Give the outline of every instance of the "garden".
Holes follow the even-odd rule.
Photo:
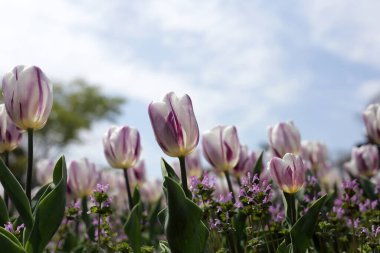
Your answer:
[[[144,163],[141,157],[141,138],[138,130],[129,125],[111,126],[103,138],[104,155],[109,164],[110,170],[99,170],[88,158],[67,162],[63,154],[57,161],[36,163],[33,158],[39,148],[35,133],[42,130],[48,121],[53,105],[53,89],[51,81],[38,66],[20,66],[5,74],[2,80],[2,90],[4,104],[0,105],[0,182],[5,191],[0,198],[0,252],[8,253],[73,252],[195,253],[296,252],[380,252],[380,158],[380,104],[370,104],[362,113],[363,125],[367,132],[367,142],[353,147],[350,161],[343,164],[339,170],[333,169],[326,146],[323,142],[303,140],[295,122],[280,122],[267,128],[268,148],[258,153],[250,150],[239,137],[237,127],[230,125],[218,125],[204,133],[200,133],[191,98],[187,95],[179,96],[172,92],[165,94],[163,100],[150,103],[147,111],[157,143],[165,155],[175,158],[177,162],[169,164],[163,157],[161,161],[162,179],[147,180]],[[9,155],[16,149],[24,135],[27,140],[27,170],[22,182],[13,173],[9,161]]]

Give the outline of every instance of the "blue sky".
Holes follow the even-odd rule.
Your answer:
[[[380,30],[379,1],[328,0],[314,1],[197,1],[159,1],[149,0],[127,1],[118,0],[106,1],[0,1],[0,20],[1,41],[0,54],[0,74],[19,64],[40,66],[52,80],[68,81],[80,76],[91,82],[101,84],[105,93],[124,96],[129,100],[118,123],[136,126],[142,134],[143,155],[147,161],[149,177],[160,177],[159,158],[163,155],[155,142],[148,118],[147,107],[152,100],[160,100],[169,90],[181,94],[186,93],[191,96],[201,132],[219,124],[233,124],[237,126],[241,142],[254,149],[266,141],[266,127],[280,121],[293,120],[301,132],[303,139],[320,140],[326,143],[332,153],[348,150],[354,143],[363,140],[364,130],[359,114],[373,95],[380,91]],[[102,122],[96,125],[92,131],[82,133],[86,143],[82,146],[73,146],[67,151],[68,159],[76,159],[87,156],[99,165],[106,165],[102,149],[101,139],[110,124]]]

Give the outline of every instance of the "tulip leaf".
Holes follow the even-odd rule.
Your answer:
[[[141,202],[138,202],[133,208],[130,214],[124,227],[124,230],[127,235],[129,239],[129,242],[132,248],[134,253],[140,253],[141,251],[142,242],[141,227],[141,213],[142,211]]]
[[[133,195],[132,198],[133,202],[135,205],[140,202],[141,197],[140,194],[138,187],[137,185],[134,189]]]
[[[181,253],[200,253],[204,250],[208,236],[208,231],[202,220],[202,212],[200,208],[188,198],[186,196],[181,186],[170,177],[165,177],[164,185],[167,190],[167,194],[168,210],[166,218],[165,227],[166,234],[169,245],[172,252]]]
[[[51,183],[48,183],[40,188],[37,192],[32,199],[31,203],[32,211],[34,211],[34,210],[37,205],[37,204],[43,195],[45,195],[52,190]]]
[[[55,166],[53,174],[53,181],[54,187],[50,192],[46,191],[41,197],[34,211],[35,223],[30,233],[26,246],[27,251],[35,253],[42,252],[59,227],[64,216],[64,213],[66,201],[66,191],[67,171],[64,157],[62,156],[58,161]]]
[[[286,241],[285,239],[279,246],[276,251],[276,253],[291,253],[292,251],[292,246],[293,245],[289,244],[287,246]]]
[[[0,226],[7,223],[9,221],[9,217],[7,207],[2,197],[0,197]]]
[[[87,233],[89,237],[90,240],[94,241],[95,239],[95,228],[90,219],[88,212],[88,208],[87,197],[83,197],[81,201],[82,211],[81,217],[84,222],[86,226]]]
[[[160,253],[171,253],[171,251],[169,247],[168,242],[164,241],[160,241],[159,243]]]
[[[175,172],[173,168],[162,158],[161,161],[161,165],[163,177],[168,177],[174,180],[175,182],[180,183],[180,179],[176,173]]]
[[[262,168],[262,166],[263,156],[264,152],[261,152],[261,153],[257,160],[253,169],[253,175],[258,174],[256,175],[260,176]]]
[[[15,236],[11,233],[2,227],[0,227],[0,238],[1,252],[12,253],[25,253],[25,251],[22,246],[21,244]]]
[[[4,163],[2,159],[0,159],[0,181],[2,184],[4,189],[8,194],[19,214],[22,220],[26,227],[30,229],[33,225],[33,220],[31,207],[29,203],[28,199],[22,187],[12,173],[7,167]]]
[[[293,248],[298,252],[306,252],[311,240],[314,233],[315,226],[317,225],[317,221],[319,213],[325,202],[327,195],[324,195],[314,202],[307,212],[297,221],[291,229],[290,233],[292,238],[293,244]]]
[[[149,226],[149,237],[150,241],[153,241],[155,237],[156,234],[159,234],[159,231],[156,231],[160,229],[158,225],[158,214],[160,213],[161,203],[161,197],[153,206],[151,209],[151,212],[149,213],[148,220],[150,225]]]

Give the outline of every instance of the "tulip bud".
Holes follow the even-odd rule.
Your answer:
[[[108,130],[104,136],[103,141],[104,151],[106,158],[108,162],[113,168],[117,168],[126,169],[133,167],[137,162],[140,156],[141,151],[140,136],[138,130],[134,128],[128,126],[120,127],[113,126]]]
[[[352,153],[350,165],[349,165],[352,169],[356,169],[359,174],[364,175],[368,177],[371,177],[375,175],[379,169],[379,155],[377,147],[374,145],[364,145],[360,147],[355,147],[352,149]]]
[[[36,165],[36,178],[38,183],[42,185],[48,184],[49,183],[53,181],[53,173],[55,165],[54,161],[47,159],[41,159],[43,160],[39,160]]]
[[[272,158],[268,164],[268,169],[270,172],[272,178],[283,191],[290,194],[298,192],[303,186],[305,181],[305,170],[302,158],[293,154],[287,153],[282,159],[277,157]]]
[[[136,181],[137,183],[141,184],[145,182],[146,180],[146,175],[145,162],[142,160],[141,160],[135,165],[137,166],[134,166],[132,171],[133,177]]]
[[[22,136],[21,131],[16,126],[10,118],[7,113],[4,104],[1,104],[0,107],[0,153],[9,152],[13,150],[18,146]]]
[[[2,86],[6,110],[13,121],[19,128],[24,130],[31,129],[37,130],[42,128],[46,123],[52,108],[53,102],[53,97],[52,86],[49,80],[39,67],[34,66],[26,67],[21,65],[16,67],[10,72],[4,75],[2,82]]]
[[[301,155],[304,160],[305,163],[305,161],[309,163],[310,163],[310,168],[314,170],[322,169],[327,167],[327,154],[328,154],[326,145],[320,142],[316,141],[303,141],[302,144],[301,151]]]
[[[233,174],[237,177],[243,176],[247,174],[247,172],[252,172],[258,158],[256,154],[253,152],[250,153],[247,146],[245,145],[241,145],[239,159],[237,164],[233,169]]]
[[[367,131],[368,136],[370,140],[377,144],[380,144],[380,103],[376,103],[378,104],[370,104],[363,113],[363,117],[364,121]]]
[[[238,137],[236,128],[233,126],[217,126],[203,134],[203,139],[202,143],[204,155],[206,159],[215,169],[223,171],[228,171],[235,167],[238,162],[239,158],[240,150],[240,145]]]
[[[164,97],[163,102],[152,102],[149,106],[148,110],[151,123],[154,131],[155,137],[163,152],[172,157],[182,157],[191,153],[196,147],[199,141],[199,131],[197,122],[194,114],[191,100],[189,96],[185,95],[181,97],[177,97],[172,91]]]
[[[268,134],[269,144],[272,150],[273,155],[281,158],[287,153],[299,154],[301,147],[301,138],[300,134],[298,130],[294,125],[292,121],[286,123],[282,122],[277,124],[273,127],[268,127]]]
[[[91,195],[92,192],[99,180],[99,174],[96,169],[95,164],[89,162],[88,158],[84,158],[77,161],[72,161],[69,166],[68,171],[68,186],[72,193],[74,197],[79,198],[83,198],[83,197]]]

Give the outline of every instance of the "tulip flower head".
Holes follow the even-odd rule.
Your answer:
[[[273,127],[269,127],[267,131],[268,135],[269,144],[272,150],[273,155],[281,158],[287,153],[299,154],[301,149],[301,138],[300,134],[298,130],[292,121],[286,123],[282,122],[277,124]]]
[[[301,155],[303,159],[309,163],[310,163],[310,167],[315,170],[327,168],[327,154],[328,154],[326,145],[318,141],[303,141],[302,144],[301,151]]]
[[[90,196],[93,190],[100,179],[99,174],[96,169],[95,164],[91,163],[86,157],[82,159],[77,161],[72,161],[69,166],[68,171],[68,186],[75,198],[81,198],[86,196]]]
[[[380,103],[375,103],[377,104],[370,104],[363,113],[363,117],[364,121],[367,131],[368,136],[370,140],[377,144],[380,144]]]
[[[268,169],[270,172],[272,178],[282,190],[287,193],[292,194],[297,192],[303,187],[305,180],[305,168],[301,157],[297,156],[293,154],[287,153],[282,159],[277,157],[271,159],[268,164]]]
[[[0,104],[0,153],[9,152],[13,150],[18,146],[22,136],[20,129],[16,127],[16,126],[10,118],[7,113],[4,104]]]
[[[32,129],[36,130],[42,128],[46,123],[52,108],[53,102],[53,92],[51,83],[41,69],[35,66],[26,67],[21,65],[15,67],[12,71],[8,73],[3,77],[2,84],[5,106],[9,116],[18,127],[23,130]]]
[[[252,152],[251,153],[246,145],[241,145],[240,151],[239,160],[237,164],[233,169],[233,173],[236,177],[245,176],[248,172],[252,172],[258,158],[256,154],[257,153]]]
[[[217,170],[228,171],[235,167],[239,160],[240,150],[240,145],[238,136],[237,131],[235,126],[217,126],[203,134],[202,144],[204,155],[207,161]]]
[[[379,169],[379,155],[377,147],[374,145],[369,145],[364,145],[360,147],[355,147],[352,149],[352,153],[351,160],[348,166],[355,170],[361,175],[363,175],[369,177],[376,175]]]
[[[155,137],[163,152],[172,157],[183,157],[191,153],[196,147],[199,141],[199,128],[194,114],[191,100],[189,96],[185,95],[181,97],[177,97],[174,92],[169,92],[164,98],[162,102],[152,102],[149,106],[148,110],[151,123],[154,131]]]
[[[138,130],[134,128],[127,126],[120,127],[112,126],[105,134],[103,140],[104,152],[107,160],[110,165],[114,168],[128,169],[135,166],[140,156],[141,150],[140,136]]]

